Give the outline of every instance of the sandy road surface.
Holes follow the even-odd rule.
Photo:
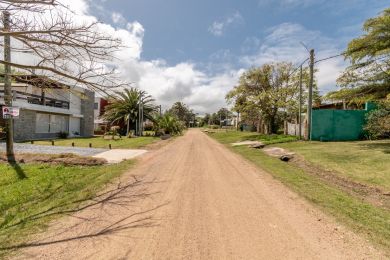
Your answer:
[[[123,176],[120,184],[98,198],[90,206],[52,225],[47,233],[22,250],[18,258],[27,259],[231,259],[380,259],[384,257],[360,238],[321,213],[298,196],[273,179],[266,173],[259,170],[198,130],[192,130],[166,146],[143,157],[137,167]]]

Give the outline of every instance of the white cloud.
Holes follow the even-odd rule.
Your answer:
[[[115,12],[114,11],[111,15],[111,20],[112,18],[113,23],[122,25],[122,24],[126,23],[126,20],[121,13]]]
[[[158,60],[146,61],[141,59],[142,48],[145,28],[138,21],[128,22],[121,14],[112,14],[112,21],[120,28],[116,28],[109,24],[101,23],[98,26],[98,30],[103,33],[119,38],[126,47],[117,52],[115,61],[111,64],[106,65],[117,67],[123,78],[141,89],[145,90],[155,98],[158,104],[162,104],[164,109],[168,108],[176,101],[183,101],[197,112],[202,113],[215,111],[221,107],[226,106],[225,101],[225,95],[236,83],[238,79],[240,71],[232,70],[214,75],[210,75],[196,68],[196,64],[192,62],[183,62],[173,66],[169,66],[164,60]],[[97,18],[89,13],[89,5],[90,1],[86,0],[79,1],[71,0],[63,0],[75,14],[78,22],[96,22]],[[237,18],[237,14],[231,18],[227,19],[227,24],[232,24]],[[23,59],[26,57],[19,57]]]
[[[233,25],[237,25],[243,23],[244,19],[241,14],[237,11],[232,15],[226,18],[225,20],[221,21],[215,21],[208,29],[209,32],[215,36],[222,36],[229,27]]]
[[[109,24],[99,24],[100,31],[120,38],[127,47],[119,51],[116,55],[117,59],[114,64],[122,74],[123,78],[152,95],[158,104],[162,104],[164,109],[168,108],[174,101],[183,101],[197,112],[202,113],[215,111],[221,107],[226,106],[225,95],[236,84],[243,70],[229,64],[234,64],[234,55],[228,50],[222,50],[213,54],[211,58],[227,65],[218,67],[222,69],[207,74],[207,69],[200,70],[195,62],[184,62],[171,66],[161,59],[146,61],[141,58],[145,29],[138,21],[128,22],[122,15],[111,19],[121,28],[116,28]],[[246,53],[252,53],[240,58],[242,67],[258,66],[271,61],[301,61],[307,57],[307,52],[298,42],[302,41],[311,47],[315,46],[319,59],[340,52],[332,40],[325,37],[319,32],[309,30],[298,24],[286,23],[269,29],[265,38],[261,40],[253,37],[248,39],[242,50]],[[320,87],[324,90],[334,85],[336,79],[344,64],[341,58],[317,64],[320,70],[317,74]],[[97,21],[97,18],[89,13],[88,0],[69,0],[65,2],[78,14],[78,21]],[[243,21],[241,14],[237,13],[214,26],[215,31],[209,30],[215,35],[222,35],[229,26]]]
[[[290,61],[297,64],[308,58],[308,52],[301,43],[302,42],[310,48],[314,48],[316,52],[316,56],[317,60],[337,54],[342,52],[340,48],[336,45],[334,40],[323,36],[321,32],[317,31],[309,30],[299,24],[291,23],[284,23],[268,29],[268,34],[260,44],[255,54],[243,56],[240,60],[246,66],[259,66],[267,62],[284,61]],[[320,90],[325,92],[335,88],[337,78],[345,67],[345,63],[342,57],[340,57],[315,64],[318,71],[316,75]]]

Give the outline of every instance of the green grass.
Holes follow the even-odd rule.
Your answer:
[[[390,211],[372,205],[350,195],[330,185],[323,182],[315,176],[306,173],[301,169],[290,164],[280,161],[279,159],[268,156],[263,151],[246,147],[247,146],[233,147],[226,145],[231,149],[261,168],[268,172],[287,186],[291,188],[309,201],[320,207],[326,212],[334,216],[339,221],[347,225],[357,232],[365,235],[368,239],[381,246],[390,254]],[[216,133],[210,135],[222,143],[227,144],[231,142],[233,133],[226,135],[223,133]],[[287,145],[293,146],[295,142]],[[240,132],[237,136],[242,136]],[[338,144],[342,146],[343,142]]]
[[[56,146],[71,146],[74,141],[75,147],[88,147],[91,142],[93,148],[108,148],[110,143],[113,149],[133,149],[145,147],[147,145],[155,142],[160,139],[157,137],[142,137],[130,138],[122,137],[121,139],[109,140],[105,139],[102,137],[94,137],[90,138],[78,138],[64,139],[54,140]],[[51,145],[51,141],[35,141],[34,144],[41,145]]]
[[[385,140],[381,141],[341,142],[300,142],[281,144],[277,147],[282,147],[301,155],[308,161],[324,169],[329,170],[355,181],[373,186],[379,187],[386,191],[390,191],[390,140]]]
[[[297,137],[293,136],[281,135],[268,135],[260,134],[252,132],[228,131],[220,131],[213,134],[214,138],[223,143],[232,143],[249,140],[250,141],[259,141],[265,144],[271,144],[287,142],[296,141]]]
[[[11,250],[3,249],[27,241],[30,235],[45,230],[48,222],[54,218],[61,216],[64,212],[75,209],[83,202],[94,197],[98,191],[102,190],[103,186],[129,169],[135,163],[132,161],[125,161],[119,164],[103,166],[89,167],[74,167],[56,166],[44,164],[26,164],[13,167],[5,163],[0,164],[0,258]],[[27,177],[22,179],[23,174]]]

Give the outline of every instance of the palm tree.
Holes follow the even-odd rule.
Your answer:
[[[141,103],[143,106],[143,118],[148,119],[154,121],[153,114],[158,110],[157,106],[153,104],[155,100],[149,95],[144,91],[133,87],[129,89],[126,89],[122,92],[116,92],[116,95],[109,99],[109,105],[105,107],[105,112],[103,116],[104,119],[112,123],[125,122],[127,126],[127,135],[129,135],[130,127],[130,123],[135,123],[139,116],[139,108]]]

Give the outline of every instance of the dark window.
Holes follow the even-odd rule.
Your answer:
[[[96,102],[95,104],[94,102],[94,109],[97,110],[98,110],[99,106],[100,105]]]

